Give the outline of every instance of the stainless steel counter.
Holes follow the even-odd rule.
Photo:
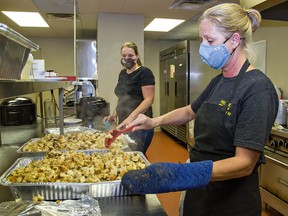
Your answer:
[[[0,175],[1,175],[14,163],[17,158],[19,158],[19,154],[16,153],[16,150],[20,147],[16,145],[3,145],[1,146],[0,147]],[[0,183],[0,192],[1,190],[0,202],[9,201],[15,200],[14,199],[14,198],[8,187],[2,186]]]
[[[55,89],[58,89],[70,86],[72,85],[72,82],[68,81],[47,82],[26,81],[18,80],[17,80],[0,80],[0,98],[2,99],[20,95],[29,94],[47,91]]]
[[[22,95],[35,93],[39,93],[40,95],[40,116],[43,117],[43,109],[42,92],[57,89],[59,90],[59,121],[60,131],[62,135],[63,133],[63,129],[64,125],[63,118],[63,97],[64,93],[63,88],[67,87],[72,85],[72,82],[68,81],[46,82],[29,81],[17,80],[0,80],[0,99],[10,98],[9,97]],[[1,146],[1,141],[0,144]]]
[[[163,216],[167,215],[161,205],[156,195],[148,195],[142,196],[135,196],[108,197],[97,198],[102,212],[102,216],[134,216],[136,215],[143,216],[149,215],[154,216]],[[20,156],[16,151],[25,141],[31,138],[41,136],[41,127],[37,126],[39,127],[29,126],[2,127],[1,130],[3,137],[1,138],[5,139],[2,146],[0,146],[0,177]],[[13,201],[14,197],[8,187],[0,185],[0,203],[7,201]]]

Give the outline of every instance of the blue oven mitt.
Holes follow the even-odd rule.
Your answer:
[[[127,190],[134,194],[150,194],[171,192],[176,191],[180,191],[197,188],[205,186],[209,183],[212,172],[213,162],[209,160],[205,161],[197,162],[181,164],[171,163],[156,163],[148,166],[147,168],[139,170],[133,170],[126,173],[124,175],[122,178],[121,183]]]

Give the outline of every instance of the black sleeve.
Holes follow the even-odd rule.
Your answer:
[[[243,103],[241,112],[239,115],[235,133],[234,145],[261,151],[263,153],[265,142],[267,141],[278,110],[278,97],[275,91],[273,86],[269,89],[260,91],[256,93],[248,96]]]
[[[154,76],[152,72],[149,68],[145,67],[143,67],[142,76],[141,82],[141,86],[151,85],[155,85],[155,80]]]

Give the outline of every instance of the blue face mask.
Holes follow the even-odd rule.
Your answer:
[[[199,53],[201,57],[202,61],[211,67],[215,69],[220,70],[226,63],[229,59],[232,54],[235,50],[235,48],[231,54],[230,54],[225,45],[226,42],[230,39],[232,35],[227,39],[225,40],[223,44],[219,45],[213,46],[206,45],[202,43],[200,44]]]

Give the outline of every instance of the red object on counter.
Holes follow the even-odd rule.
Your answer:
[[[59,77],[68,78],[64,81],[76,81],[76,76],[57,76]]]

